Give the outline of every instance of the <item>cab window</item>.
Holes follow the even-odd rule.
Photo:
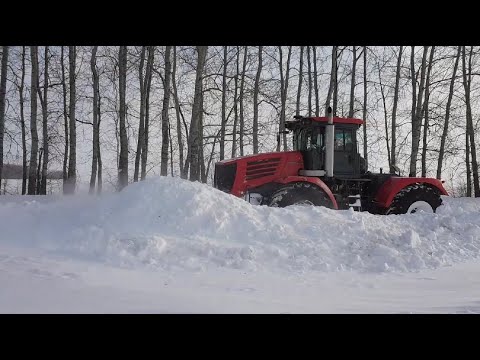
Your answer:
[[[337,129],[336,128],[335,133],[334,149],[338,151],[348,151],[350,152],[354,150],[353,145],[353,137],[352,132],[351,130]]]
[[[294,146],[295,150],[303,150],[320,149],[324,146],[323,141],[324,134],[323,129],[318,128],[316,129],[303,129],[298,132],[296,138],[295,144]]]

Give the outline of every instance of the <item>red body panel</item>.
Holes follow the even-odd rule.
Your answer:
[[[407,186],[411,184],[418,183],[422,183],[429,184],[438,189],[442,195],[448,195],[447,191],[444,188],[441,181],[437,179],[431,178],[417,178],[405,177],[407,178],[399,177],[391,177],[380,187],[376,195],[375,200],[379,205],[386,208],[390,206],[394,198],[399,191]]]
[[[249,156],[239,157],[232,159],[222,161],[221,163],[227,164],[231,162],[237,162],[236,177],[230,194],[241,197],[247,192],[249,188],[253,188],[279,179],[294,175],[298,175],[298,171],[303,168],[303,159],[301,153],[297,151],[291,151],[287,152],[279,152],[258,154]],[[253,179],[247,175],[247,168],[253,168],[253,171],[262,171],[268,164],[273,165],[260,175],[264,176]],[[248,163],[256,163],[249,166]]]
[[[302,154],[298,151],[290,151],[286,152],[277,152],[260,154],[235,158],[221,161],[220,163],[227,164],[235,161],[237,165],[235,180],[232,189],[230,193],[241,198],[249,189],[258,187],[267,183],[274,182],[284,184],[302,181],[311,183],[318,186],[327,193],[333,204],[335,209],[339,208],[331,191],[325,183],[318,178],[314,177],[310,177],[298,176],[300,170],[304,167]]]

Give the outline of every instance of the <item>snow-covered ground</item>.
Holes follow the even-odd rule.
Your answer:
[[[0,312],[110,313],[139,312],[172,313],[428,313],[480,312],[480,199],[459,199],[444,197],[444,204],[436,214],[418,214],[382,216],[356,212],[304,207],[274,208],[252,205],[205,185],[168,177],[162,177],[130,185],[120,193],[96,197],[84,196],[62,197],[0,197]]]

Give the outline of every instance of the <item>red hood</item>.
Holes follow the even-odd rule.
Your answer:
[[[248,155],[227,159],[217,162],[219,164],[228,164],[241,160],[249,161],[253,161],[271,158],[273,158],[277,156],[290,158],[292,154],[295,157],[301,153],[298,151],[288,151],[286,152],[273,152],[257,154]]]
[[[231,193],[237,196],[242,196],[249,188],[253,188],[268,183],[291,176],[297,176],[300,169],[303,169],[303,157],[299,151],[290,151],[286,152],[278,152],[264,153],[233,158],[217,162],[217,165],[227,165],[236,163],[235,181],[232,188]]]

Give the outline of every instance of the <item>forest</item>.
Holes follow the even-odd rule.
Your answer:
[[[386,171],[398,166],[402,176],[434,177],[445,181],[444,185],[451,196],[480,197],[478,161],[480,110],[477,100],[479,96],[480,47],[468,46],[243,46],[1,46],[0,104],[0,194],[34,195],[88,193],[99,194],[103,191],[118,191],[131,183],[157,176],[172,176],[212,184],[215,162],[234,157],[265,152],[290,150],[292,140],[285,132],[285,123],[296,115],[325,116],[326,108],[331,105],[335,116],[364,119],[365,124],[359,131],[359,150],[371,172]],[[283,132],[278,143],[276,135]]]

